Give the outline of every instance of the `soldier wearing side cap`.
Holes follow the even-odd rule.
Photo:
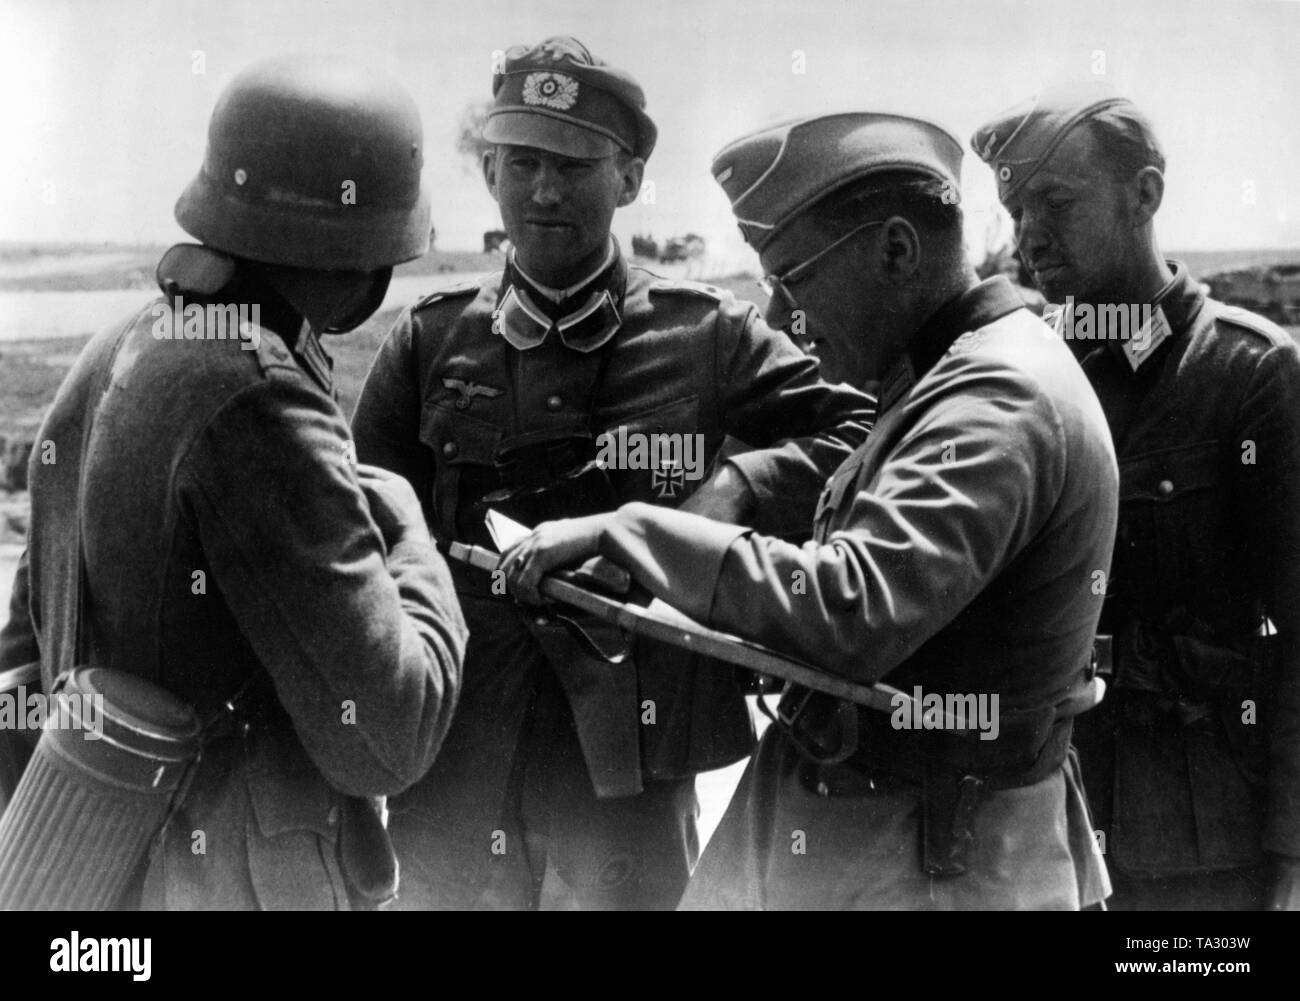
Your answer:
[[[928,121],[859,112],[801,120],[747,135],[719,152],[712,166],[774,290],[768,322],[805,326],[827,376],[860,386],[882,375],[878,420],[870,437],[826,484],[813,523],[813,540],[800,547],[742,527],[636,503],[610,514],[545,524],[503,557],[508,578],[528,598],[544,571],[598,554],[631,572],[637,582],[700,621],[789,653],[831,674],[949,698],[963,695],[995,706],[998,733],[909,727],[907,720],[790,686],[691,882],[684,908],[1079,908],[1107,893],[1104,865],[1094,846],[1076,766],[1068,754],[1072,717],[1097,700],[1090,650],[1102,599],[1087,584],[1109,565],[1117,504],[1115,459],[1100,405],[1069,353],[1000,276],[979,283],[964,255],[958,197],[962,146]]]
[[[780,534],[803,531],[825,478],[864,437],[872,401],[819,380],[815,362],[759,319],[755,307],[700,283],[663,280],[626,262],[608,230],[615,210],[635,199],[657,135],[639,84],[570,38],[552,38],[533,48],[512,49],[494,78],[483,172],[513,246],[503,274],[434,294],[401,316],[367,376],[353,425],[360,457],[413,480],[436,538],[494,546],[483,523],[486,508],[497,508],[526,523],[611,509],[630,499],[675,506],[754,523]],[[461,706],[438,763],[417,789],[392,803],[392,834],[403,865],[403,907],[672,908],[698,855],[693,774],[741,759],[753,746],[753,730],[734,671],[649,642],[636,643],[580,617],[527,613],[484,572],[460,565],[453,570],[472,634]],[[701,435],[705,462],[712,463],[726,434],[760,449],[723,462],[707,483],[671,478],[671,470],[596,466],[599,435],[621,429],[628,435]]]
[[[1076,735],[1087,786],[1115,879],[1115,907],[1146,909],[1300,907],[1300,489],[1300,353],[1287,333],[1259,315],[1206,298],[1184,264],[1164,259],[1157,245],[1153,221],[1163,198],[1165,161],[1149,121],[1132,103],[1101,85],[1055,87],[999,115],[976,131],[971,144],[997,175],[1000,198],[1014,220],[1019,250],[1049,302],[1064,304],[1053,320],[1059,332],[1083,348],[1082,364],[1105,409],[1120,460],[1121,496],[1119,532],[1098,645],[1113,683],[1102,710],[1082,721]]]

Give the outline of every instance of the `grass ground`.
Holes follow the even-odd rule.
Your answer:
[[[45,411],[76,356],[88,339],[84,337],[51,341],[6,343],[0,346],[0,434],[7,437],[34,433]]]

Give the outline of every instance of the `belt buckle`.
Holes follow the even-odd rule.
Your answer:
[[[1093,642],[1090,663],[1086,673],[1086,680],[1091,681],[1097,677],[1109,680],[1114,678],[1114,637],[1110,634],[1097,634]]]
[[[795,702],[793,714],[787,715],[785,710],[786,698],[790,693],[791,689],[795,687],[792,682],[787,682],[776,708],[776,720],[788,728],[792,728],[806,710],[809,702],[814,693],[812,689],[803,688],[801,696]]]
[[[819,693],[811,689],[803,689],[793,706],[793,711],[787,712],[784,707],[786,699],[792,688],[803,688],[787,682],[775,714],[770,717],[773,723],[795,747],[804,759],[819,765],[839,764],[857,751],[858,737],[856,721],[857,707],[850,703],[839,702],[839,733],[841,741],[839,748],[829,751],[811,734],[806,734],[795,725],[807,710],[810,700]],[[851,715],[853,720],[845,718]]]

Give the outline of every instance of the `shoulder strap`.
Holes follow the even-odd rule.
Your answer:
[[[83,405],[80,440],[78,444],[78,468],[76,488],[71,499],[72,544],[75,549],[75,573],[65,578],[63,601],[51,612],[52,636],[50,664],[56,679],[64,677],[76,667],[89,662],[93,654],[90,628],[83,613],[89,601],[81,518],[85,471],[95,417],[111,382],[112,372],[118,352],[137,317],[133,317],[119,331],[107,355],[96,368],[90,392]]]

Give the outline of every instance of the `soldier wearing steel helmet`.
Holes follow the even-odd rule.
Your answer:
[[[664,280],[627,262],[609,232],[614,212],[635,199],[657,136],[640,85],[569,37],[510,51],[495,76],[483,171],[514,248],[502,274],[434,294],[401,316],[368,374],[353,425],[360,456],[412,479],[437,539],[494,545],[484,526],[484,508],[498,506],[525,523],[612,508],[629,499],[685,507],[738,520],[756,519],[773,532],[803,532],[822,481],[865,435],[870,399],[819,380],[815,362],[759,319],[756,308],[706,284]],[[392,834],[403,865],[403,907],[664,908],[676,904],[698,852],[694,773],[740,759],[752,746],[753,730],[733,671],[649,642],[627,648],[592,623],[524,612],[482,571],[452,566],[471,632],[462,702],[442,754],[426,779],[392,804]],[[727,461],[706,485],[652,468],[590,468],[598,436],[621,429],[631,435],[699,436],[704,467],[713,462],[727,433],[758,449]]]
[[[437,750],[456,702],[466,630],[445,564],[432,545],[410,485],[386,472],[357,466],[319,337],[355,328],[378,307],[394,265],[427,249],[429,205],[420,185],[423,134],[413,100],[388,80],[346,61],[294,56],[258,63],[235,76],[213,112],[204,166],[176,204],[176,219],[199,243],[171,247],[157,268],[162,296],[93,338],[63,384],[38,436],[57,449],[57,461],[31,467],[32,518],[9,621],[0,640],[0,669],[40,659],[47,692],[85,635],[93,664],[145,676],[191,705],[213,728],[190,784],[133,893],[151,908],[341,908],[376,905],[393,895],[396,870],[374,798],[400,792],[426,771]],[[81,589],[79,622],[60,612]]]

